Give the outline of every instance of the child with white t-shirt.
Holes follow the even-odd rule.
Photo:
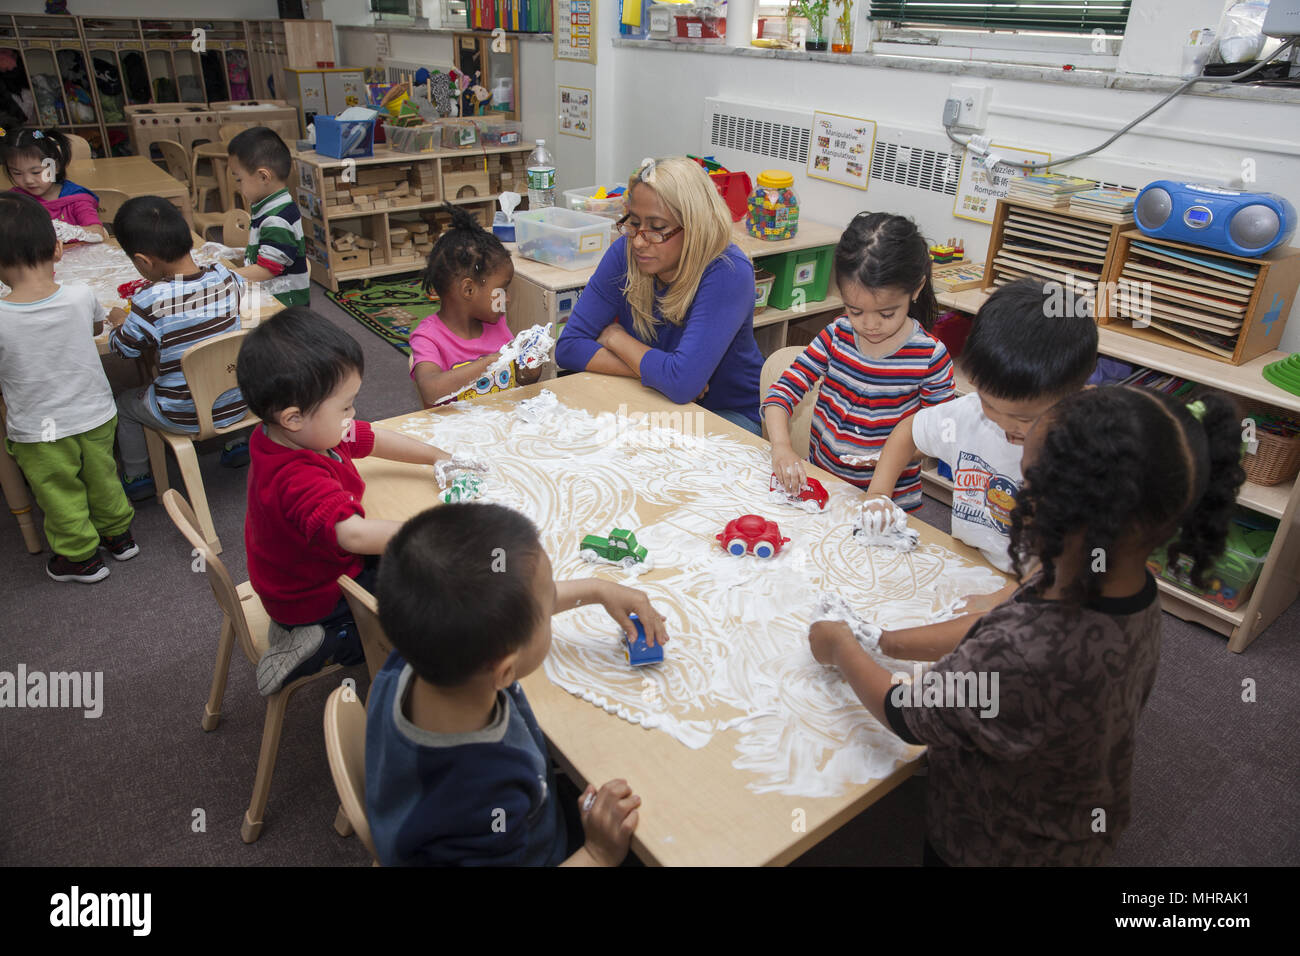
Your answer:
[[[1084,301],[1061,293],[1061,287],[1026,277],[997,289],[979,310],[958,362],[975,391],[945,404],[923,408],[896,426],[884,446],[867,494],[885,499],[879,507],[885,508],[898,476],[919,453],[944,461],[953,472],[952,536],[981,551],[986,560],[1004,572],[1012,570],[1008,547],[1015,496],[1022,482],[1021,461],[1025,436],[1035,421],[1065,396],[1082,388],[1096,366],[1098,334],[1090,309]]]
[[[113,451],[118,411],[93,338],[102,325],[103,311],[90,287],[80,284],[57,284],[53,266],[63,253],[50,216],[34,198],[15,192],[0,194],[0,279],[12,290],[0,303],[0,389],[4,393],[8,450],[22,470],[44,515],[44,530],[53,554],[47,565],[47,574],[57,582],[97,583],[110,574],[98,553],[102,547],[117,560],[128,560],[140,552],[129,530],[135,514],[119,481]]]

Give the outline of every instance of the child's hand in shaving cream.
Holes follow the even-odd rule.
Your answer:
[[[668,641],[664,616],[654,609],[645,592],[604,580],[599,583],[599,599],[612,618],[619,624],[629,641],[637,639],[636,629],[629,615],[635,612],[645,629],[648,646],[663,645]]]

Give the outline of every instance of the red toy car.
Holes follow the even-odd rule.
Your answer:
[[[774,557],[790,539],[782,537],[777,523],[757,515],[747,514],[730,521],[722,533],[716,536],[725,551],[736,556],[742,556],[747,552],[764,559]]]
[[[809,477],[797,496],[792,496],[791,500],[816,502],[819,508],[824,510],[829,500],[829,495],[819,480]],[[772,474],[770,481],[770,491],[780,490],[784,493],[784,488],[776,475]]]

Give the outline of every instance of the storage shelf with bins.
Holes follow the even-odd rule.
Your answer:
[[[445,201],[473,207],[484,225],[489,229],[499,193],[505,189],[521,193],[524,163],[532,145],[407,153],[376,145],[373,156],[346,161],[355,172],[355,184],[341,180],[345,161],[310,152],[295,152],[299,182],[296,199],[302,212],[312,279],[335,292],[341,282],[423,270],[427,258],[420,253],[400,255],[390,240],[391,231],[416,222],[430,223],[429,238],[436,239],[443,222],[435,210]],[[365,256],[341,254],[331,247],[332,230],[344,228],[374,243]]]
[[[1185,620],[1192,620],[1228,637],[1228,650],[1240,653],[1300,595],[1300,479],[1264,487],[1247,481],[1238,492],[1238,504],[1279,520],[1279,526],[1255,590],[1245,605],[1230,611],[1157,577],[1165,610]],[[1243,398],[1265,403],[1293,414],[1300,414],[1300,397],[1273,385],[1261,375],[1262,367],[1287,356],[1274,350],[1235,367],[1207,355],[1181,351],[1161,342],[1124,333],[1103,325],[1099,330],[1099,353],[1141,366],[1161,371]],[[974,314],[988,297],[989,290],[977,289],[937,295],[940,306]],[[952,485],[927,465],[921,473],[927,494],[950,503]],[[958,391],[971,389],[969,383],[959,380]]]
[[[30,96],[38,125],[57,128],[87,138],[94,156],[130,154],[128,107],[151,104],[207,105],[220,102],[283,97],[283,71],[294,49],[307,50],[312,57],[332,59],[332,25],[327,21],[254,21],[231,19],[175,19],[2,13],[0,17],[0,50],[12,53],[17,64],[16,93]],[[195,28],[203,30],[203,50],[195,51]]]

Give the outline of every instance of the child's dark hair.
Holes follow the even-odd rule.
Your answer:
[[[958,362],[977,390],[1008,401],[1031,400],[1068,394],[1081,388],[1096,368],[1098,334],[1091,307],[1066,284],[1046,283],[1034,278],[1021,278],[996,289],[978,311]]]
[[[850,280],[866,288],[897,287],[910,293],[920,285],[920,293],[909,307],[909,314],[927,330],[932,328],[938,313],[931,277],[932,262],[928,243],[911,220],[900,215],[862,212],[853,218],[835,247],[834,264],[837,281]]]
[[[169,263],[179,260],[191,251],[193,239],[190,229],[179,209],[167,200],[156,196],[139,196],[127,200],[119,209],[113,221],[113,235],[127,256],[139,254],[147,255]]]
[[[291,152],[281,138],[272,128],[258,126],[242,131],[229,141],[227,148],[228,155],[234,157],[244,169],[251,172],[261,168],[269,169],[278,180],[284,181],[289,178],[292,166]]]
[[[44,130],[24,127],[6,133],[0,140],[0,161],[7,167],[20,158],[40,156],[41,160],[50,159],[54,161],[55,182],[64,183],[68,165],[71,161],[71,142],[65,134],[55,129]]]
[[[426,293],[433,291],[441,298],[445,298],[457,280],[469,274],[480,285],[495,271],[510,260],[510,254],[499,239],[481,226],[475,218],[462,207],[444,204],[442,210],[451,217],[451,224],[438,239],[429,257],[423,279],[423,288]]]
[[[22,192],[0,192],[0,268],[35,268],[53,261],[57,240],[53,223],[45,207],[35,199]]]
[[[1028,466],[1011,515],[1010,550],[1016,575],[1021,578],[1036,558],[1043,566],[1040,590],[1055,583],[1055,565],[1070,534],[1082,531],[1083,560],[1078,581],[1065,582],[1067,594],[1078,604],[1098,597],[1102,570],[1094,558],[1115,555],[1114,547],[1125,541],[1150,551],[1178,532],[1168,551],[1170,562],[1185,554],[1193,561],[1193,582],[1200,587],[1203,575],[1223,549],[1238,489],[1246,477],[1241,465],[1242,425],[1236,406],[1225,397],[1212,393],[1202,396],[1199,421],[1190,406],[1161,393],[1129,386],[1105,386],[1076,392],[1058,402],[1035,427],[1047,429],[1033,463]]]
[[[309,414],[334,392],[350,371],[364,374],[364,358],[360,347],[353,338],[307,307],[288,307],[255,327],[245,339],[237,358],[237,381],[248,408],[265,421],[273,421],[278,413],[291,406]]]
[[[391,540],[380,563],[376,592],[380,621],[392,644],[419,676],[437,687],[456,687],[526,643],[540,620],[541,610],[534,593],[533,580],[542,548],[535,525],[522,514],[497,504],[465,503],[434,507],[410,519]]]

